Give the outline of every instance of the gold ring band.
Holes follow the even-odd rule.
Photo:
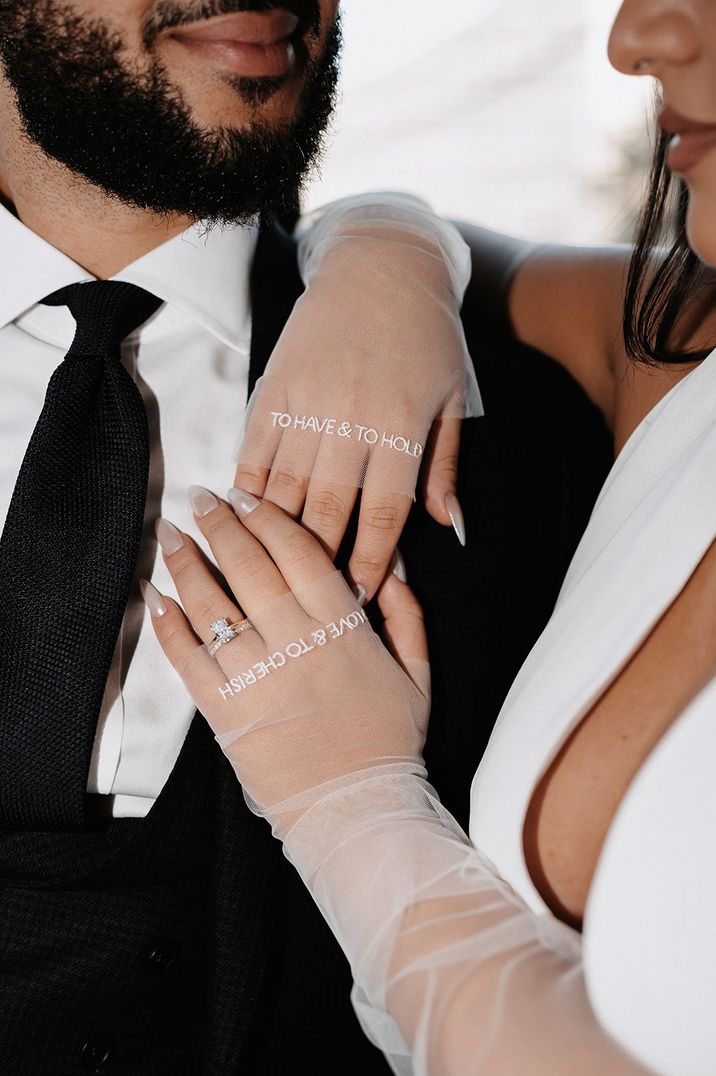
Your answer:
[[[215,637],[208,646],[208,653],[212,656],[224,645],[234,639],[244,631],[254,627],[252,623],[248,618],[244,620],[230,624],[227,618],[220,618],[211,624],[211,629],[215,632]]]

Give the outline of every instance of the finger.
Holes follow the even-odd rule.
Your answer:
[[[229,492],[231,503],[245,528],[261,543],[275,563],[289,588],[300,596],[301,604],[309,615],[320,618],[323,613],[322,609],[314,607],[311,602],[311,584],[335,573],[332,561],[316,538],[272,502],[259,500],[246,491],[234,490]]]
[[[289,588],[280,571],[260,543],[241,524],[233,508],[205,488],[191,486],[190,497],[197,525],[209,544],[213,554],[239,605],[253,619],[267,605],[288,593]]]
[[[394,573],[389,573],[378,592],[378,604],[384,619],[383,632],[386,643],[394,657],[400,660],[414,659],[428,661],[428,651],[423,612],[421,605],[408,585],[400,581]]]
[[[413,503],[412,497],[398,493],[374,492],[370,469],[362,495],[356,541],[349,561],[348,572],[354,585],[365,592],[365,601],[373,597],[385,575]]]
[[[325,550],[334,560],[343,538],[358,495],[358,491],[364,480],[369,457],[366,447],[340,436],[323,439],[312,472],[301,522],[313,534],[320,540]]]
[[[183,533],[167,520],[159,519],[157,526],[157,537],[162,549],[163,558],[170,573],[186,615],[199,639],[205,643],[211,642],[217,634],[212,626],[218,619],[225,618],[230,624],[244,620],[244,614],[225,592],[210,570],[198,548],[189,536]]]
[[[263,498],[272,502],[294,517],[299,515],[304,505],[312,471],[319,448],[320,436],[308,431],[289,431],[284,433],[270,471]]]
[[[388,649],[424,694],[428,695],[430,686],[427,639],[422,608],[408,585],[400,581],[394,573],[389,573],[378,592],[378,604],[384,618],[383,635]]]
[[[233,481],[234,485],[252,492],[255,496],[260,496],[264,493],[270,472],[270,467],[262,467],[255,465],[244,464],[240,459],[236,469]]]
[[[429,438],[423,465],[422,487],[426,509],[438,523],[449,526],[453,523],[448,506],[448,496],[455,496],[462,423],[462,419],[444,419],[435,421]]]
[[[219,649],[216,661],[200,643],[190,626],[182,610],[173,600],[162,595],[145,579],[140,584],[145,602],[149,609],[155,633],[165,655],[182,679],[199,709],[208,712],[210,707],[215,711],[216,692],[226,690],[225,681],[235,674],[238,660],[244,659],[244,666],[251,666],[260,656],[262,646],[257,641],[256,633],[251,631],[252,642],[250,647],[246,648],[244,632],[238,638],[244,645],[240,648],[238,642],[233,642]],[[226,730],[215,720],[212,726],[217,734],[234,729],[235,711],[226,709],[226,718],[232,722]],[[233,648],[228,670],[220,663],[229,648]]]
[[[246,489],[260,497],[263,493],[283,435],[283,429],[279,423],[280,416],[285,412],[286,403],[285,394],[281,388],[260,378],[248,403],[244,421],[245,431],[239,450],[234,485]]]
[[[148,580],[141,580],[140,586],[145,603],[150,613],[153,628],[166,657],[175,668],[196,652],[200,645],[200,641],[193,631],[184,613],[178,604],[170,598],[161,594]]]
[[[319,540],[331,559],[335,558],[347,528],[358,494],[358,487],[335,483],[312,478],[308,490],[301,522],[304,527]]]

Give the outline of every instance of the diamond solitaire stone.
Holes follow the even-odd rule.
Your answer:
[[[227,618],[220,618],[211,624],[211,629],[214,633],[219,641],[226,643],[233,639],[236,633],[230,626]]]

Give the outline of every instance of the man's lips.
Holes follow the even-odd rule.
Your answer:
[[[175,28],[168,37],[178,42],[196,56],[233,73],[246,77],[267,77],[285,75],[295,62],[295,50],[291,39],[299,25],[299,17],[283,9],[275,9],[269,12],[238,12]]]
[[[288,11],[281,9],[276,9],[269,12],[238,12],[177,28],[172,31],[171,36],[183,40],[191,40],[205,42],[227,42],[268,47],[279,43],[291,37],[299,25],[299,19]]]
[[[677,112],[672,107],[667,107],[661,113],[658,121],[662,129],[673,136],[669,145],[668,156],[668,164],[672,171],[678,173],[689,173],[716,145],[716,125],[690,120]]]

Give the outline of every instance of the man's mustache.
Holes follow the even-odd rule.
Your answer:
[[[159,0],[145,25],[143,33],[143,42],[146,48],[150,48],[158,35],[162,32],[223,15],[239,12],[266,12],[278,9],[285,10],[299,18],[301,35],[316,34],[320,28],[321,16],[318,0],[205,0],[183,3],[179,0]]]

